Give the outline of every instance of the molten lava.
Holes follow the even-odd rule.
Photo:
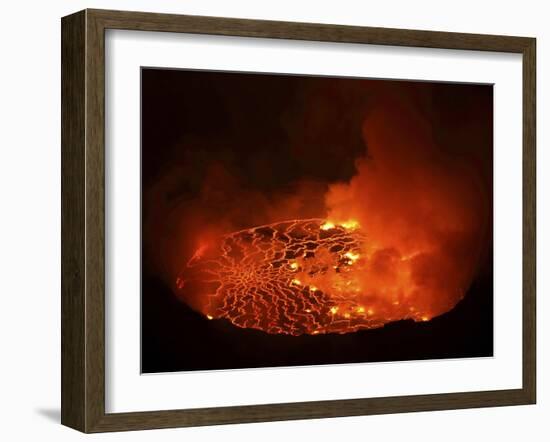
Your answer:
[[[248,229],[225,235],[210,244],[201,244],[176,281],[177,292],[185,299],[193,299],[195,307],[209,319],[227,319],[236,326],[257,329],[273,334],[288,334],[292,335],[354,332],[363,329],[378,328],[389,322],[405,319],[425,321],[452,308],[462,297],[462,292],[442,306],[429,301],[435,296],[430,287],[424,287],[415,276],[415,262],[422,259],[424,251],[404,256],[394,248],[381,248],[374,243],[355,220],[338,223],[317,219],[306,219],[280,222]]]

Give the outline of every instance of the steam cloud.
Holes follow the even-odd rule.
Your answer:
[[[357,174],[348,182],[331,185],[326,196],[328,219],[339,221],[356,219],[370,238],[375,251],[361,277],[365,291],[380,294],[380,288],[397,291],[430,317],[438,315],[451,309],[464,295],[485,252],[488,230],[488,199],[483,181],[471,163],[472,157],[451,155],[435,143],[428,123],[410,103],[388,92],[368,114],[363,123],[363,136],[368,149],[368,156],[357,160]]]

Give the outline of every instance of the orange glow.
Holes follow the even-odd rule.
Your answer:
[[[335,224],[331,222],[327,221],[325,221],[320,227],[321,230],[329,230],[334,228],[335,226]]]
[[[380,327],[389,322],[401,319],[426,321],[437,313],[419,301],[417,284],[412,275],[413,260],[403,260],[397,251],[389,252],[375,248],[360,228],[352,230],[336,225],[330,229],[322,229],[327,224],[318,218],[277,223],[245,230],[222,236],[217,244],[203,250],[199,259],[196,252],[188,263],[185,275],[187,283],[183,289],[191,287],[200,292],[200,310],[209,318],[225,318],[240,327],[255,328],[271,333],[299,334],[342,333]]]
[[[341,223],[341,226],[345,228],[346,229],[352,230],[357,228],[359,227],[359,223],[355,220],[351,220],[349,221],[348,221]]]
[[[344,255],[344,256],[350,260],[351,262],[352,263],[358,260],[360,256],[358,253],[348,252]]]
[[[191,262],[198,260],[200,260],[203,256],[208,247],[208,245],[206,244],[201,244],[197,249],[191,258],[190,261]]]

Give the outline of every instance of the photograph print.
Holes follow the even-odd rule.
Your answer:
[[[153,68],[141,68],[141,372],[148,373],[239,369],[488,357],[493,356],[493,85],[481,84]]]

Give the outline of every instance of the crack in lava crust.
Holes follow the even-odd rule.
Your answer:
[[[430,320],[429,312],[418,311],[402,291],[370,290],[362,282],[374,251],[367,238],[356,223],[336,225],[321,219],[310,219],[280,222],[244,230],[222,236],[217,242],[200,246],[176,281],[177,292],[183,299],[211,319],[225,318],[238,327],[258,329],[273,334],[288,334],[292,335],[354,332],[361,329],[378,328],[389,322],[402,319]],[[403,267],[405,279],[408,267]],[[400,262],[407,260],[398,256]]]

